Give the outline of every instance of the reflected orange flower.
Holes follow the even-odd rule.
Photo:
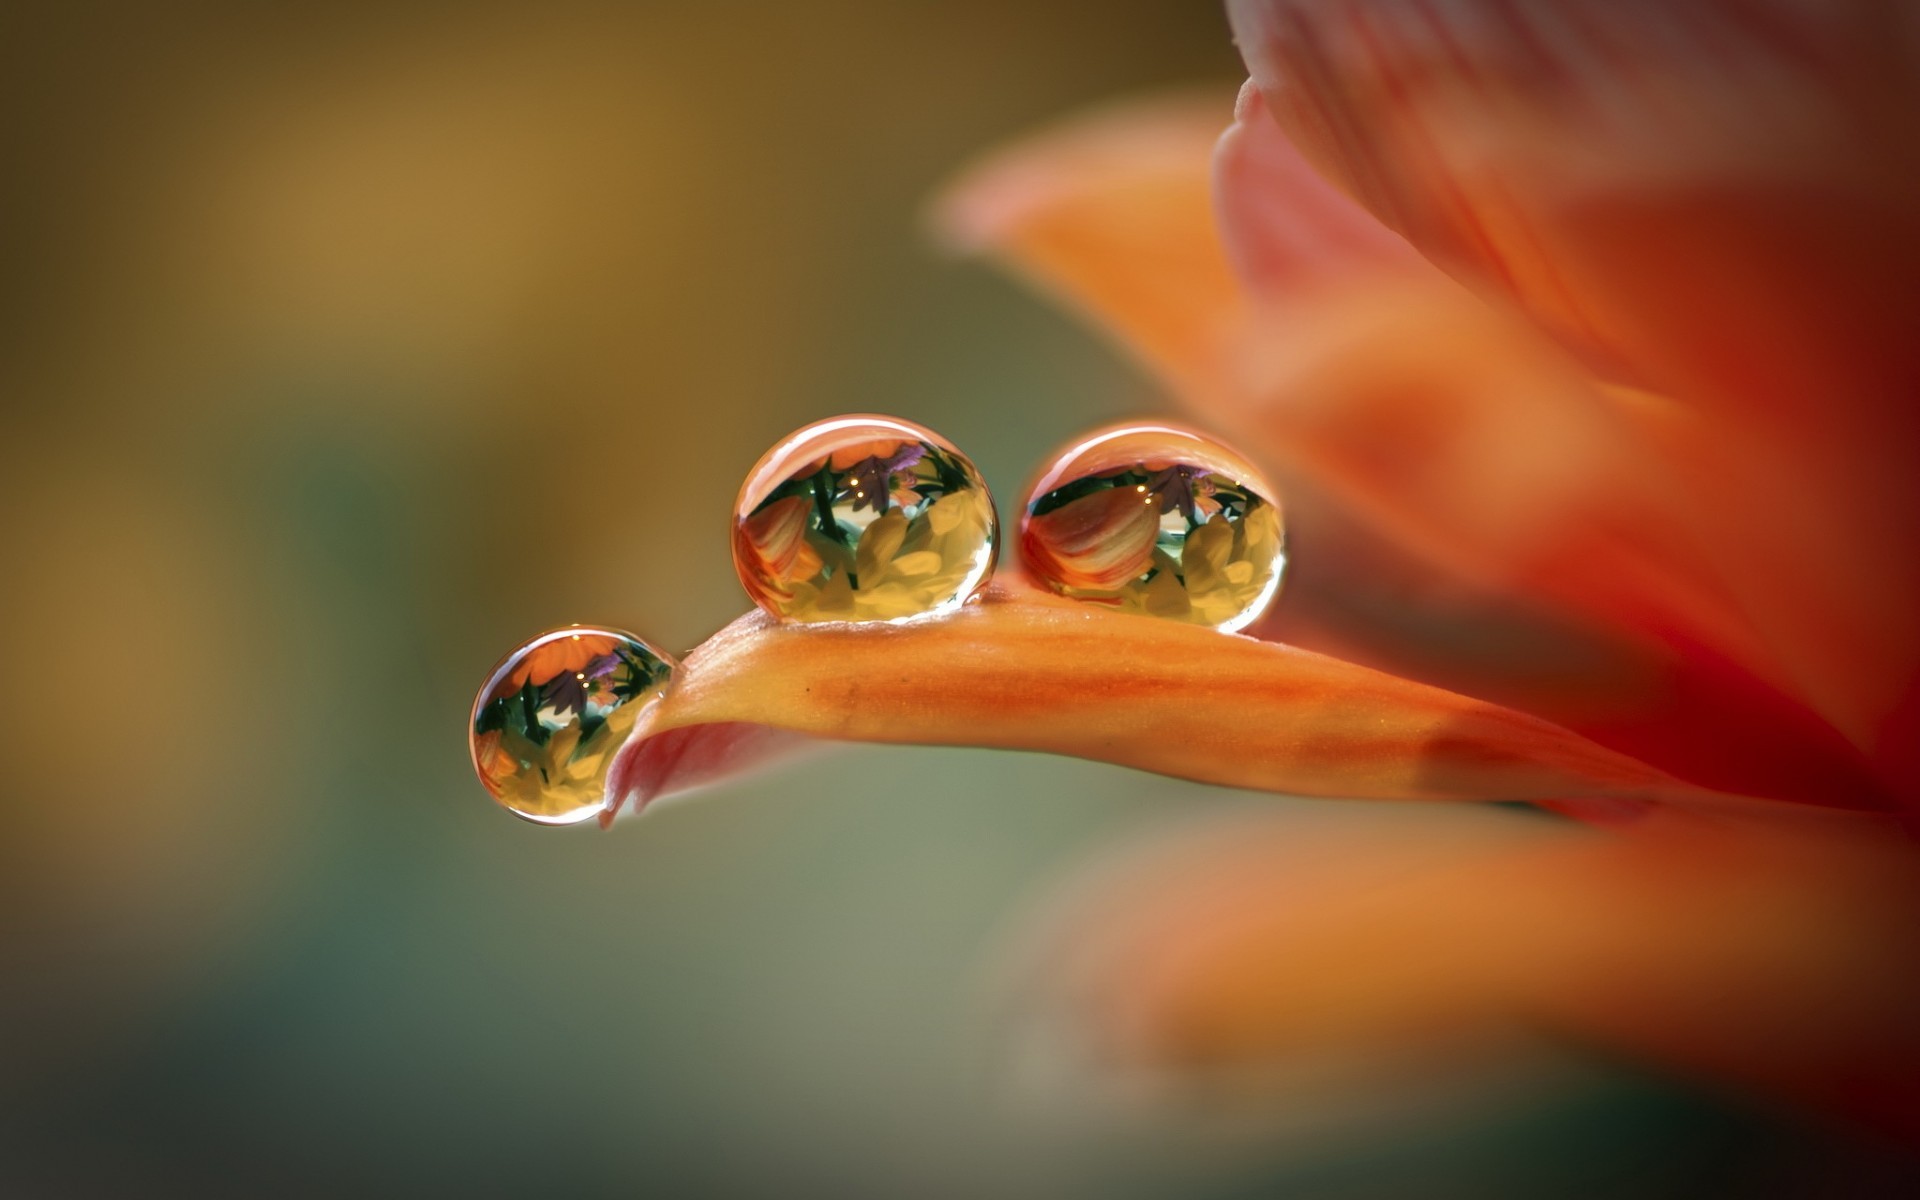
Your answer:
[[[906,443],[896,439],[881,439],[861,443],[836,449],[829,457],[828,462],[835,471],[844,472],[869,459],[887,460],[898,454]]]
[[[762,573],[755,577],[776,580],[809,579],[821,569],[821,557],[806,540],[813,501],[807,496],[789,496],[767,505],[740,523],[740,530],[746,545],[762,566]]]
[[[554,638],[533,650],[506,678],[506,692],[517,690],[530,682],[538,687],[561,675],[583,671],[594,659],[613,653],[619,643],[606,636],[576,634]]]
[[[1023,549],[1031,560],[1046,567],[1050,577],[1072,587],[1099,590],[1114,590],[1147,572],[1152,560],[1159,526],[1159,512],[1150,499],[1130,489],[1107,488],[1075,500],[1043,514],[1029,517],[1022,530]]]
[[[473,739],[472,754],[482,776],[497,789],[502,781],[514,775],[519,769],[519,762],[502,748],[502,733],[498,730],[491,730],[478,735]]]

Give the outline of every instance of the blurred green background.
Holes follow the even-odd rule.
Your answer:
[[[1522,1103],[1460,1104],[1449,1119],[1385,1131],[1219,1139],[1178,1117],[1104,1114],[1069,1087],[1007,1104],[1004,1038],[978,1015],[982,973],[1038,894],[1118,840],[1248,805],[1336,822],[1351,810],[1210,791],[1086,764],[989,753],[848,748],[599,832],[537,830],[493,809],[469,774],[462,718],[486,666],[522,635],[569,620],[611,622],[684,650],[744,609],[722,533],[734,488],[761,450],[795,425],[847,409],[923,420],[971,452],[1004,498],[1054,443],[1096,421],[1157,405],[1149,388],[1070,323],[980,267],[943,261],[919,225],[927,196],[970,155],[1083,103],[1167,85],[1217,85],[1224,124],[1240,69],[1212,0],[740,3],[54,7],[7,17],[0,344],[6,754],[0,1188],[7,1195],[1329,1196],[1680,1195],[1778,1174],[1804,1147],[1757,1119],[1617,1070],[1565,1062]]]

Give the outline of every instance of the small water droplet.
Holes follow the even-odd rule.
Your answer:
[[[614,629],[576,625],[540,635],[515,649],[494,668],[477,695],[469,727],[471,759],[484,786],[503,808],[539,824],[571,824],[595,818],[604,806],[606,775],[615,752],[628,739],[640,715],[662,694],[678,667],[673,659],[634,635]]]
[[[1212,438],[1170,423],[1134,423],[1108,428],[1076,441],[1055,457],[1031,489],[1022,513],[1020,546],[1023,564],[1034,581],[1062,595],[1112,608],[1236,631],[1258,619],[1276,596],[1285,566],[1283,515],[1261,473],[1236,452]]]
[[[795,432],[768,452],[746,478],[735,506],[732,553],[741,582],[756,604],[779,619],[796,622],[901,620],[955,609],[980,591],[992,573],[998,545],[997,517],[985,483],[970,460],[938,434],[905,420],[877,415],[849,415],[815,423]]]

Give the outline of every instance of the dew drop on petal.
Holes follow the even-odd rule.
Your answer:
[[[1089,434],[1063,449],[1039,475],[1022,510],[1020,548],[1024,568],[1036,583],[1064,596],[1116,609],[1237,631],[1260,617],[1276,597],[1285,567],[1284,524],[1274,491],[1257,469],[1234,450],[1196,431],[1166,423],[1130,423]]]
[[[484,787],[505,809],[531,822],[553,825],[573,824],[599,816],[604,803],[607,772],[616,751],[628,739],[639,717],[661,696],[678,668],[674,659],[628,632],[600,627],[574,626],[540,635],[516,648],[492,670],[476,697],[469,728],[471,759]]]
[[[732,555],[742,584],[755,603],[778,619],[795,622],[904,620],[953,610],[981,591],[992,573],[998,546],[997,517],[984,481],[971,461],[940,435],[908,421],[877,415],[848,415],[810,424],[780,442],[750,472],[735,503]]]

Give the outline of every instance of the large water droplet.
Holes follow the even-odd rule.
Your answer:
[[[1246,459],[1214,439],[1174,424],[1136,423],[1109,428],[1078,440],[1057,455],[1032,487],[1022,514],[1020,544],[1023,564],[1034,581],[1062,595],[1122,611],[1164,617],[1236,632],[1261,616],[1277,594],[1285,564],[1283,521],[1271,487]]]
[[[615,753],[632,732],[640,715],[662,694],[678,667],[672,658],[631,634],[608,628],[575,626],[540,635],[517,648],[494,668],[477,695],[470,724],[470,747],[474,766],[483,784],[501,805],[520,817],[540,824],[570,824],[594,818],[603,808],[607,770]]]
[[[997,517],[984,481],[970,460],[938,434],[900,418],[851,414],[802,427],[769,451],[748,475],[736,503],[732,542],[734,562],[747,593],[766,612],[787,621],[896,621],[955,609],[982,589],[992,572],[998,544]]]

